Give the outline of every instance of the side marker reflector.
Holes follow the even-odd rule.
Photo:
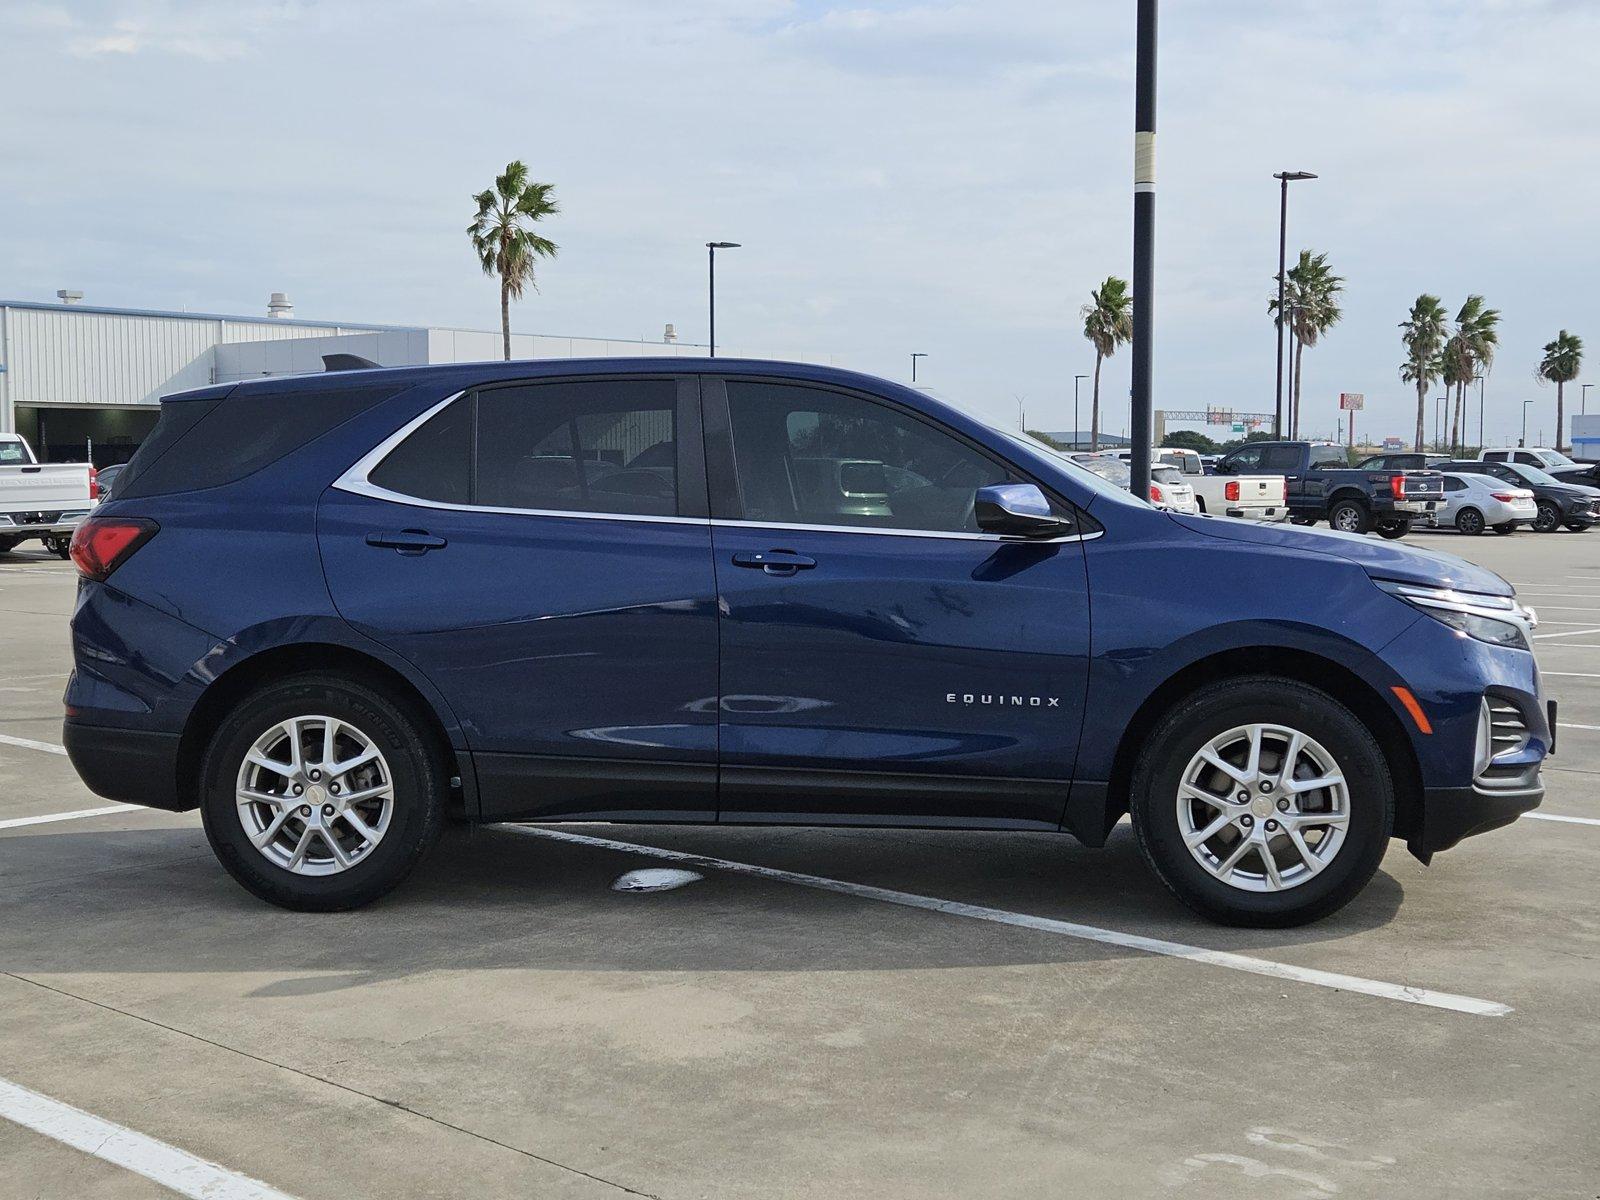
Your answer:
[[[1433,731],[1430,723],[1421,705],[1411,691],[1403,686],[1393,686],[1391,690],[1408,712],[1419,731],[1425,735],[1431,735]]]

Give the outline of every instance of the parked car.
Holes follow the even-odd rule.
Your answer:
[[[28,539],[39,538],[50,551],[67,558],[69,539],[80,521],[93,509],[99,494],[96,469],[88,464],[39,463],[29,443],[18,434],[0,433],[0,554],[7,553]]]
[[[1585,531],[1600,520],[1600,489],[1560,481],[1537,467],[1515,462],[1459,461],[1446,464],[1448,471],[1473,472],[1490,475],[1514,486],[1529,489],[1534,493],[1537,511],[1532,527],[1536,532],[1553,533],[1563,526],[1575,532]]]
[[[1184,480],[1194,491],[1198,512],[1264,521],[1286,521],[1290,514],[1287,502],[1287,484],[1283,477],[1268,475],[1232,476],[1205,472],[1199,455],[1191,450],[1166,447],[1152,449],[1152,462],[1160,461],[1177,467],[1184,473]],[[1131,457],[1131,451],[1119,449],[1110,453],[1125,462]]]
[[[1592,487],[1600,487],[1600,463],[1581,462],[1567,467],[1545,468],[1546,473],[1561,482]]]
[[[118,463],[99,469],[98,476],[100,495],[101,499],[108,498],[118,476],[124,471],[126,463]]]
[[[1292,521],[1307,526],[1324,519],[1337,531],[1362,534],[1374,530],[1386,538],[1399,538],[1409,532],[1414,522],[1434,524],[1443,498],[1442,477],[1435,471],[1396,471],[1349,468],[1346,449],[1331,443],[1265,440],[1249,443],[1228,454],[1218,463],[1218,475],[1283,475],[1287,482],[1287,497]]]
[[[1441,464],[1450,460],[1450,456],[1445,454],[1423,453],[1385,453],[1367,457],[1357,464],[1357,468],[1363,470],[1381,470],[1396,471],[1436,469]]]
[[[1533,523],[1537,516],[1537,505],[1533,490],[1511,486],[1492,476],[1467,472],[1456,473],[1445,471],[1444,476],[1444,503],[1439,514],[1440,524],[1452,526],[1463,534],[1480,535],[1489,527],[1499,534],[1510,534],[1522,525]]]
[[[1151,467],[1150,499],[1153,504],[1179,512],[1193,514],[1201,511],[1197,503],[1195,490],[1186,480],[1184,473],[1175,466],[1155,462]]]
[[[1568,468],[1580,465],[1561,451],[1540,447],[1501,447],[1482,449],[1477,457],[1479,461],[1492,462],[1508,462],[1531,466],[1548,472],[1553,468]]]
[[[72,539],[79,574],[63,741],[89,789],[114,800],[200,813],[216,856],[243,886],[273,903],[306,911],[353,908],[389,891],[413,868],[451,811],[466,820],[793,823],[1063,831],[1100,846],[1125,812],[1153,871],[1184,902],[1218,921],[1278,926],[1324,917],[1361,891],[1395,836],[1423,859],[1537,806],[1551,726],[1529,642],[1534,618],[1500,576],[1456,558],[1332,534],[1160,511],[1055,452],[1003,434],[914,389],[821,365],[666,358],[456,364],[229,383],[164,398],[159,422],[106,502]],[[883,463],[884,507],[855,511],[835,482],[791,470],[797,456]]]

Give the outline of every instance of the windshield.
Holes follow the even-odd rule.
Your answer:
[[[1008,440],[1066,467],[1072,472],[1074,481],[1094,492],[1124,503],[1140,503],[1127,489],[1132,474],[1126,465],[1114,459],[1088,455],[1073,455],[1059,451],[1031,437],[1004,429],[993,430]],[[1115,473],[1121,471],[1121,483],[1116,482]]]
[[[1546,467],[1560,467],[1576,465],[1573,460],[1560,452],[1549,450],[1538,450],[1536,455]]]
[[[1546,485],[1553,485],[1561,482],[1541,469],[1526,464],[1514,463],[1502,464],[1507,466],[1525,480],[1530,483]]]

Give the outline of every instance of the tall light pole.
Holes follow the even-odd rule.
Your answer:
[[[1272,176],[1280,181],[1280,219],[1277,324],[1277,358],[1274,421],[1274,438],[1282,438],[1284,331],[1284,317],[1286,278],[1286,245],[1288,184],[1292,181],[1316,179],[1316,174],[1303,171],[1282,171]]]
[[[1149,494],[1151,448],[1153,437],[1152,373],[1154,224],[1155,220],[1155,158],[1158,0],[1137,0],[1136,35],[1136,88],[1133,199],[1133,300],[1131,381],[1131,492],[1142,499]]]
[[[739,248],[740,244],[726,241],[713,241],[706,243],[708,254],[708,298],[709,320],[709,356],[714,358],[716,352],[715,329],[715,255],[717,249]]]
[[[1484,389],[1485,377],[1482,373],[1478,377],[1480,406],[1479,437],[1479,443],[1480,453],[1484,448]]]
[[[1527,414],[1527,409],[1534,401],[1526,399],[1523,403],[1522,426],[1521,437],[1519,441],[1519,446],[1526,447]]]
[[[918,359],[929,356],[924,352],[912,352],[910,356],[911,360],[911,382],[915,383],[917,379],[917,365]]]
[[[1443,449],[1444,425],[1443,416],[1444,406],[1448,401],[1448,396],[1436,397],[1436,448]]]
[[[1584,383],[1580,385],[1580,414],[1586,413],[1586,394],[1588,389],[1594,385],[1591,383]]]
[[[1074,378],[1074,407],[1073,440],[1072,449],[1076,449],[1079,441],[1079,387],[1082,381],[1090,377],[1086,374],[1076,374]]]

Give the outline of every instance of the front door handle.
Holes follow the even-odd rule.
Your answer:
[[[378,531],[367,533],[365,540],[369,546],[394,549],[402,554],[414,556],[424,554],[432,550],[445,548],[448,544],[446,539],[419,529],[407,529],[399,531]]]
[[[735,566],[756,569],[761,569],[765,574],[783,576],[792,575],[799,571],[814,568],[817,564],[815,559],[787,549],[773,549],[764,552],[744,551],[734,553],[731,560]]]

